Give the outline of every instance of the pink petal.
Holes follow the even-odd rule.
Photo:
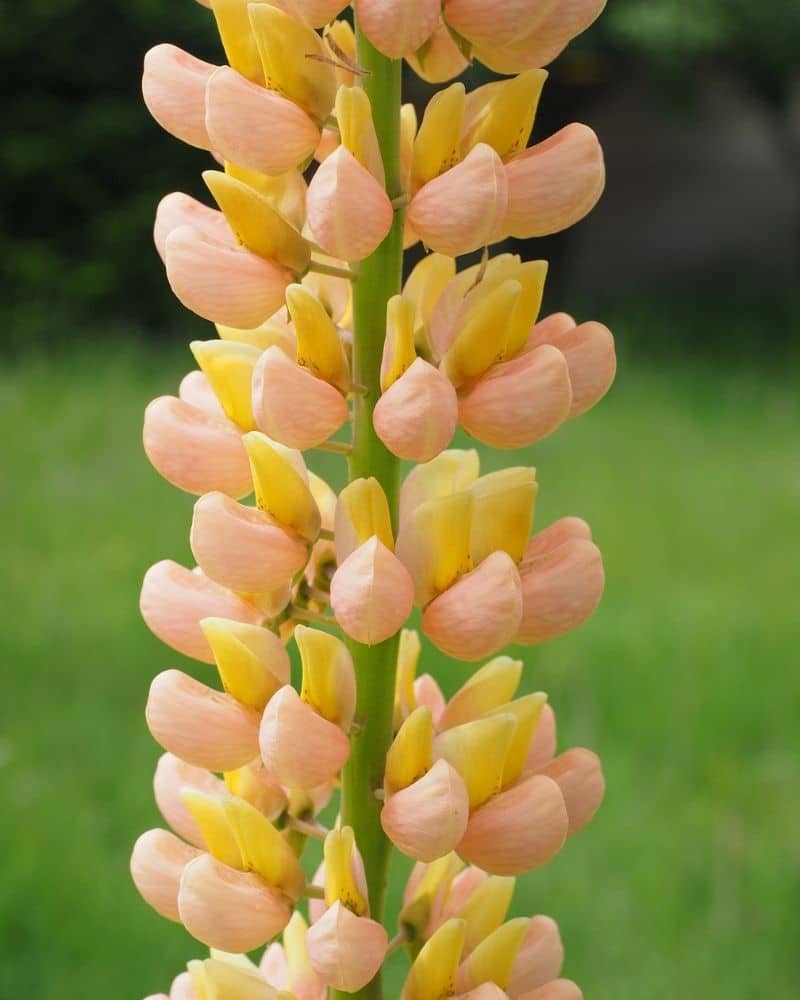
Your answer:
[[[359,917],[337,901],[309,928],[306,937],[306,945],[310,963],[325,983],[334,988],[350,993],[358,991],[374,978],[384,959],[388,942],[388,936],[383,926],[367,917]]]
[[[583,1000],[583,993],[574,982],[564,979],[559,979],[519,996],[516,1000]]]
[[[192,226],[204,239],[233,247],[238,245],[235,237],[222,213],[181,192],[173,192],[161,199],[157,208],[153,234],[156,248],[163,262],[166,255],[166,239],[172,231],[183,226]]]
[[[604,325],[592,321],[554,332],[536,333],[536,328],[528,344],[547,336],[547,342],[559,349],[566,358],[572,390],[572,404],[569,417],[575,417],[585,412],[598,402],[607,392],[612,384],[616,373],[616,355],[613,335]]]
[[[556,921],[546,916],[538,915],[531,919],[525,938],[515,960],[507,986],[509,994],[515,997],[522,993],[547,983],[556,978],[560,973],[564,959],[564,951]]]
[[[448,0],[445,10],[447,23],[465,38],[474,43],[485,43],[492,46],[506,46],[532,34],[556,4],[558,0]]]
[[[338,568],[331,582],[331,606],[341,627],[350,637],[363,644],[374,645],[387,639],[398,631],[407,620],[413,607],[414,589],[410,574],[394,553],[390,550],[374,535],[350,554]]]
[[[556,738],[556,719],[554,711],[550,705],[544,705],[541,714],[529,747],[524,766],[524,770],[528,771],[541,769],[554,757],[557,743]]]
[[[145,54],[142,90],[145,104],[153,117],[166,131],[190,145],[207,150],[213,148],[205,124],[205,96],[206,84],[217,67],[205,62],[170,44],[159,44]]]
[[[421,358],[417,358],[405,372],[380,396],[373,413],[373,421],[376,432],[387,448],[398,457],[424,463],[436,457],[451,441],[456,428],[458,417],[458,401],[452,384],[442,372]]]
[[[398,850],[410,857],[422,862],[431,862],[447,854],[455,848],[465,832],[469,814],[469,797],[464,781],[451,765],[443,760],[438,760],[426,774],[411,785],[391,796],[381,810],[381,824],[386,834]]]
[[[426,673],[419,676],[414,682],[414,696],[418,706],[425,705],[431,709],[434,724],[438,727],[446,706],[445,698],[436,680],[430,674]]]
[[[177,900],[181,875],[185,866],[201,854],[198,850],[186,844],[173,834],[163,829],[153,829],[141,835],[134,845],[130,862],[131,875],[140,894],[162,917],[180,922]]]
[[[441,9],[440,0],[356,0],[353,4],[360,27],[369,40],[379,51],[393,59],[398,59],[419,49],[434,31],[439,21]]]
[[[568,516],[559,519],[544,529],[538,532],[529,539],[524,552],[524,561],[534,559],[557,548],[571,539],[583,539],[591,541],[592,537],[590,528],[587,522],[580,518]]]
[[[540,772],[552,778],[558,783],[565,801],[569,820],[569,836],[586,826],[593,817],[603,800],[605,788],[601,764],[598,756],[585,748],[573,748],[550,761]]]
[[[176,833],[187,841],[199,848],[205,848],[205,840],[194,818],[183,802],[181,795],[183,789],[188,788],[221,797],[225,795],[227,790],[223,782],[207,770],[189,764],[170,753],[164,753],[159,760],[155,772],[153,784],[156,803],[164,818]]]
[[[190,405],[216,418],[226,419],[225,413],[205,374],[198,370],[192,370],[182,380],[179,387],[179,398]]]

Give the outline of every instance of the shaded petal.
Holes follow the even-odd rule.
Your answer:
[[[153,117],[166,131],[190,145],[207,150],[212,149],[212,144],[205,126],[205,94],[207,82],[217,67],[194,57],[176,46],[164,43],[149,50],[145,55],[142,88],[144,102]]]

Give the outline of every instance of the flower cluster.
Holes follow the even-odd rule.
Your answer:
[[[529,238],[565,229],[589,212],[604,188],[603,156],[593,131],[578,123],[528,147],[548,62],[599,15],[604,0],[354,0],[355,34],[339,0],[202,0],[216,19],[228,64],[216,67],[165,43],[147,53],[142,87],[147,108],[165,129],[218,161],[203,177],[217,208],[178,192],[165,196],[156,213],[154,239],[174,293],[187,308],[216,325],[217,338],[191,343],[196,365],[173,396],[158,397],[146,408],[143,437],[147,457],[166,480],[196,497],[189,537],[195,568],[162,560],[146,573],[139,606],[149,628],[173,650],[216,668],[222,689],[173,668],[153,680],[145,710],[149,729],[164,751],[154,776],[155,798],[167,826],[143,833],[132,850],[131,873],[145,901],[212,950],[173,982],[170,1000],[322,1000],[330,989],[354,994],[374,983],[388,954],[403,945],[412,959],[403,999],[576,1000],[579,988],[560,977],[563,952],[556,924],[547,917],[507,919],[515,877],[549,861],[598,809],[604,788],[599,759],[581,747],[556,755],[555,718],[544,693],[517,695],[523,663],[500,653],[508,643],[539,644],[577,628],[597,607],[605,583],[600,553],[584,520],[568,516],[532,533],[538,485],[535,469],[523,465],[482,472],[478,450],[451,446],[458,428],[485,446],[507,450],[535,443],[598,402],[613,383],[616,361],[609,329],[559,313],[540,318],[547,264],[487,249],[509,236]],[[459,81],[435,94],[419,120],[412,105],[392,106],[394,165],[389,165],[385,125],[358,56],[367,47],[387,66],[402,58],[429,82],[450,81],[475,58],[508,77],[467,92]],[[355,794],[373,802],[374,823],[342,810],[332,830],[318,816],[347,781],[362,735],[379,724],[365,710],[367,688],[383,698],[387,723],[378,755]],[[308,449],[359,455],[365,439],[389,459],[414,462],[397,492],[385,466],[359,462],[339,495],[305,464]],[[416,860],[392,942],[384,928],[375,838]],[[423,648],[418,632],[404,627],[416,607],[426,639],[451,658],[484,663],[448,701],[430,674],[416,675]],[[428,252],[400,285],[369,288],[372,255],[421,242]],[[324,841],[324,861],[312,878],[300,862],[309,837]],[[483,249],[482,262],[460,269],[456,258]],[[299,683],[292,684],[290,651],[302,665]],[[243,954],[267,946],[258,966]],[[379,650],[364,672],[362,650]]]

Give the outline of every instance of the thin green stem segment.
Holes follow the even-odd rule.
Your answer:
[[[373,793],[382,786],[385,756],[392,739],[393,698],[398,636],[372,647],[350,642],[357,678],[357,707],[350,757],[342,775],[342,823],[353,827],[358,847],[363,857],[368,884],[372,919],[382,921],[391,845],[380,826],[381,803]],[[403,210],[396,211],[391,231],[372,256],[362,262],[354,291],[353,381],[367,390],[354,399],[353,450],[349,460],[350,479],[374,476],[384,489],[396,522],[399,469],[398,460],[385,448],[373,429],[372,413],[380,392],[379,378],[384,337],[387,300],[400,291],[402,278]],[[401,62],[390,60],[380,54],[357,28],[358,62],[369,73],[361,79],[371,104],[386,176],[386,186],[390,199],[401,194],[400,144]],[[382,997],[381,975],[356,994],[333,993],[334,997],[378,1000]]]

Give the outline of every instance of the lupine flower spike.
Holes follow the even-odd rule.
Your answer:
[[[614,382],[614,338],[602,323],[541,312],[548,264],[492,248],[510,236],[528,240],[570,227],[590,212],[605,184],[602,150],[592,130],[576,122],[529,146],[550,62],[600,14],[604,0],[354,0],[199,0],[219,31],[225,62],[209,63],[166,43],[146,54],[142,87],[145,103],[160,127],[205,155],[206,200],[171,192],[158,203],[152,235],[169,283],[182,305],[210,323],[190,345],[194,368],[145,408],[143,446],[157,473],[195,499],[188,536],[194,567],[163,559],[145,572],[139,605],[148,628],[174,652],[206,665],[189,672],[167,659],[152,681],[144,715],[161,753],[152,786],[165,825],[143,832],[132,849],[131,876],[147,904],[206,946],[155,1000],[321,1000],[336,995],[380,996],[383,964],[398,949],[407,953],[403,1000],[578,1000],[580,988],[561,976],[564,952],[558,928],[549,916],[509,917],[516,878],[550,861],[592,818],[604,796],[600,759],[582,746],[557,752],[555,715],[545,693],[521,686],[525,663],[503,650],[557,639],[581,625],[596,608],[604,587],[603,561],[586,522],[574,515],[540,525],[535,502],[551,476],[525,453],[502,468],[484,452],[532,446],[598,403]],[[415,861],[398,914],[385,914],[384,887],[392,849]],[[402,60],[424,79],[444,85],[422,109],[401,103]],[[447,699],[434,676],[430,645],[467,665],[460,688]],[[337,491],[312,471],[316,449],[347,465],[346,483]],[[457,78],[476,59],[499,76],[471,91]],[[309,839],[321,840],[324,860],[313,877],[304,854]],[[420,243],[423,256],[402,282],[402,249]],[[481,262],[465,267],[459,257],[477,250]]]

